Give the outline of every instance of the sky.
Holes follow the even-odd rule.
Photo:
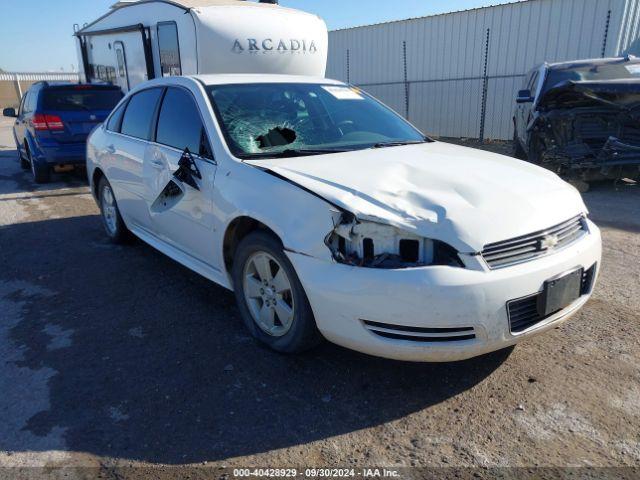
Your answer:
[[[73,35],[73,25],[88,23],[105,13],[116,0],[0,0],[0,70],[15,72],[75,71],[78,63]],[[282,5],[315,13],[325,19],[330,30],[406,18],[422,16],[509,2],[509,0],[304,0],[280,0]]]

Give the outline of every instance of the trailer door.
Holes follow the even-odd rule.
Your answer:
[[[117,83],[123,91],[128,91],[130,87],[126,55],[124,45],[122,41],[118,41],[114,43],[114,49],[116,57],[116,79]]]
[[[81,31],[77,35],[81,37],[83,48],[83,63],[86,63],[85,71],[88,82],[99,81],[118,85],[125,93],[139,84],[151,79],[155,78],[150,37],[150,28],[140,25],[88,32]]]

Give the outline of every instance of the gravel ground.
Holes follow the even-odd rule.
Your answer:
[[[63,466],[92,467],[64,473],[70,476],[95,476],[98,468],[104,478],[136,477],[151,472],[156,478],[217,476],[221,467],[247,466],[280,467],[329,466],[433,467],[640,466],[640,187],[603,185],[584,195],[596,221],[604,228],[604,264],[597,292],[584,310],[566,325],[508,351],[456,364],[407,364],[373,358],[326,344],[306,356],[282,357],[257,345],[241,326],[232,295],[139,242],[123,248],[110,245],[102,232],[97,209],[81,176],[57,176],[53,184],[37,187],[19,167],[6,119],[0,125],[0,280],[0,465],[27,477]]]

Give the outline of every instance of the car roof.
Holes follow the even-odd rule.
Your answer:
[[[273,74],[208,74],[204,75],[198,75],[191,77],[207,85],[240,84],[267,83],[292,83],[315,84],[334,84],[338,85],[343,83],[336,80],[331,80],[323,77]]]
[[[220,85],[282,83],[316,84],[333,85],[345,85],[342,82],[321,77],[288,75],[266,74],[205,74],[207,75],[177,76],[158,78],[138,85],[130,92],[139,91],[147,88],[174,85],[190,86],[195,82],[207,86]]]
[[[116,85],[109,84],[103,83],[79,83],[75,82],[53,81],[41,81],[33,84],[32,87],[44,89],[57,89],[70,87],[75,88],[82,90],[100,89],[115,90],[120,89],[120,87]]]
[[[560,62],[546,64],[549,70],[562,70],[574,68],[582,68],[584,67],[601,65],[623,63],[636,64],[640,63],[640,58],[632,56],[625,57],[605,58],[588,59]]]

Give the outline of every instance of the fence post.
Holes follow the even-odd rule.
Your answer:
[[[408,75],[407,52],[407,42],[403,40],[403,54],[404,76],[405,98],[405,117],[408,121],[409,117],[410,93],[409,88]]]
[[[346,61],[347,73],[347,84],[350,84],[350,49],[347,49]]]
[[[609,30],[612,11],[608,10],[605,27],[601,56],[603,58],[605,58],[606,54],[606,49],[607,47]]]
[[[486,34],[486,38],[484,56],[483,86],[482,95],[481,114],[480,125],[479,140],[482,144],[484,141],[485,134],[486,114],[487,99],[488,89],[488,58],[489,52],[490,32],[490,28],[488,28]]]
[[[14,79],[15,77],[15,85],[16,91],[18,94],[18,104],[21,102],[23,94],[22,89],[20,83],[19,75],[16,73]]]

